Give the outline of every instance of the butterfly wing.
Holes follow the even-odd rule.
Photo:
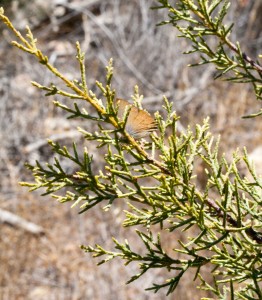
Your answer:
[[[156,123],[152,116],[146,111],[137,109],[138,108],[132,107],[130,114],[129,114],[126,126],[127,131],[130,130],[130,134],[135,137],[137,138],[141,138],[148,135],[153,131],[156,129]]]
[[[138,109],[138,108],[132,105],[127,101],[122,99],[117,99],[116,101],[118,109],[118,114],[119,118],[123,118],[125,110],[127,106],[131,106],[127,120],[125,130],[132,136],[136,138],[141,138],[148,135],[148,134],[156,129],[156,124],[154,119],[153,118],[147,111]]]

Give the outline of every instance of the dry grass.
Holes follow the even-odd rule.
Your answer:
[[[1,148],[0,153],[0,207],[44,227],[46,236],[37,237],[18,229],[1,223],[0,246],[0,299],[184,299],[198,299],[206,294],[196,290],[190,278],[185,278],[174,295],[166,297],[163,290],[157,296],[143,290],[154,282],[161,282],[173,274],[166,274],[162,271],[148,274],[141,280],[127,286],[125,282],[138,271],[135,265],[124,267],[121,261],[115,261],[97,268],[95,260],[78,249],[80,244],[101,244],[108,248],[112,248],[111,236],[115,236],[121,240],[128,237],[130,244],[138,242],[132,228],[123,230],[121,226],[123,202],[119,204],[106,213],[97,207],[84,215],[77,215],[77,210],[57,203],[48,197],[42,198],[36,193],[30,194],[18,185],[17,181],[32,180],[23,165],[25,161],[49,161],[53,159],[48,146],[44,143],[37,144],[52,135],[63,135],[63,144],[70,145],[72,135],[79,122],[67,122],[61,112],[54,108],[51,100],[30,86],[30,80],[35,80],[41,83],[58,82],[53,77],[27,55],[11,47],[8,43],[12,38],[5,30],[0,41],[0,94],[1,98],[0,123]],[[181,117],[181,122],[184,127],[201,121],[208,114],[211,118],[211,130],[216,134],[221,134],[221,148],[228,154],[237,147],[248,146],[250,152],[261,144],[261,132],[262,126],[258,119],[252,120],[242,120],[240,116],[258,110],[259,106],[248,86],[234,85],[220,81],[212,82],[213,69],[189,69],[185,66],[195,58],[191,56],[181,56],[181,52],[187,49],[188,45],[183,41],[177,39],[175,30],[168,27],[155,28],[155,24],[164,18],[163,12],[152,12],[149,8],[154,1],[125,1],[121,0],[89,1],[74,0],[62,7],[55,6],[55,1],[49,0],[46,7],[42,7],[41,1],[35,1],[32,14],[32,2],[22,1],[23,6],[6,7],[18,26],[23,27],[28,16],[41,47],[55,65],[68,74],[71,78],[79,76],[76,63],[74,59],[75,51],[73,45],[76,40],[80,41],[87,54],[87,61],[89,76],[88,81],[90,88],[96,90],[94,79],[103,80],[104,68],[109,58],[113,57],[115,61],[115,76],[114,83],[120,97],[129,98],[132,93],[134,84],[139,84],[141,94],[145,94],[144,105],[150,111],[161,110],[161,96],[167,94]],[[236,32],[232,38],[240,41],[245,45],[247,53],[255,58],[261,45],[261,22],[257,23],[256,13],[262,10],[257,1],[233,1],[232,15],[228,16],[236,22]],[[170,237],[164,237],[167,250],[171,248]],[[101,165],[102,155],[96,152],[96,161]],[[88,128],[94,125],[81,122],[80,126]],[[79,147],[86,143],[76,136]],[[246,24],[248,15],[252,16],[249,21],[258,25]],[[250,35],[254,39],[249,43]],[[172,239],[184,238],[176,236]]]

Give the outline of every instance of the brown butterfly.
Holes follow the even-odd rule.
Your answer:
[[[121,99],[117,98],[119,99],[116,99],[116,105],[118,109],[118,118],[123,119],[126,108],[131,107],[128,115],[126,124],[125,129],[130,135],[137,139],[139,139],[148,135],[157,128],[155,120],[153,118],[147,111],[139,109],[125,100]]]

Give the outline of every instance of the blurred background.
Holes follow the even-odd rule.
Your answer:
[[[79,250],[79,244],[91,245],[100,244],[107,249],[113,249],[112,235],[123,242],[127,237],[131,245],[135,243],[142,249],[132,228],[122,229],[121,224],[124,218],[124,203],[105,212],[98,207],[79,216],[77,208],[70,209],[70,204],[60,204],[50,197],[41,197],[40,192],[28,193],[27,189],[19,186],[18,181],[32,181],[31,174],[24,168],[24,163],[38,160],[42,162],[54,160],[46,140],[49,138],[69,146],[76,139],[79,149],[86,143],[76,131],[77,125],[90,130],[94,124],[79,120],[67,120],[64,113],[52,105],[54,97],[46,97],[29,83],[33,80],[45,85],[52,83],[63,85],[33,58],[9,44],[14,38],[4,25],[0,25],[0,179],[0,299],[145,299],[198,299],[209,294],[197,290],[190,277],[184,278],[175,293],[166,298],[164,289],[156,295],[143,290],[155,282],[160,283],[173,275],[162,270],[148,273],[139,280],[129,285],[124,283],[139,271],[135,264],[125,266],[118,260],[96,267],[97,260]],[[261,137],[261,118],[242,120],[241,116],[259,111],[261,104],[256,100],[251,85],[235,84],[213,79],[216,74],[214,66],[190,68],[186,65],[197,62],[197,56],[180,54],[191,47],[186,41],[178,38],[176,30],[170,26],[155,27],[157,23],[167,19],[167,11],[157,11],[149,9],[157,3],[150,0],[35,0],[5,1],[1,0],[0,4],[18,29],[24,33],[25,26],[29,24],[44,54],[49,56],[50,62],[71,79],[79,77],[78,65],[75,59],[75,42],[79,41],[86,55],[87,81],[90,89],[99,93],[95,85],[95,79],[104,82],[106,66],[110,58],[114,59],[114,74],[113,85],[119,97],[130,99],[135,85],[139,86],[140,93],[144,95],[143,105],[149,112],[162,111],[162,96],[166,95],[179,115],[181,129],[202,121],[206,116],[210,116],[211,130],[215,136],[221,135],[221,150],[229,157],[236,148],[246,146],[257,165],[258,172],[262,164],[257,161],[262,158]],[[262,40],[262,2],[253,0],[232,1],[226,23],[235,23],[231,38],[231,42],[239,41],[243,51],[255,60],[261,52]],[[96,151],[94,145],[88,144],[88,148],[96,152],[97,169],[103,160],[102,154]],[[34,230],[23,223],[25,220],[39,226]],[[171,250],[170,234],[163,238]],[[22,217],[15,226],[12,217]],[[60,98],[65,104],[72,105],[70,101]],[[176,240],[184,237],[174,236]]]

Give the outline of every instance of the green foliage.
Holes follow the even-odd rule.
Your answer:
[[[153,9],[168,9],[168,21],[164,21],[158,25],[170,24],[179,30],[181,38],[189,39],[192,49],[184,53],[190,54],[198,51],[200,60],[195,64],[191,64],[194,66],[211,63],[215,65],[218,72],[216,78],[222,77],[230,81],[238,83],[252,83],[257,99],[262,100],[262,67],[256,62],[244,53],[238,43],[234,43],[229,39],[233,28],[233,24],[226,25],[224,24],[227,13],[230,7],[230,1],[226,0],[215,0],[211,1],[205,0],[184,0],[176,1],[173,6],[168,0],[157,0],[161,4]],[[262,114],[262,110],[259,112],[245,117],[247,118],[257,116]],[[216,43],[214,43],[214,39],[211,41],[210,37],[215,37]]]
[[[77,100],[72,107],[56,101],[55,105],[69,114],[69,118],[82,118],[95,122],[98,128],[96,132],[91,132],[78,128],[86,140],[96,144],[97,148],[104,148],[104,169],[96,170],[92,155],[87,148],[81,151],[74,142],[71,151],[61,144],[48,141],[56,157],[52,164],[27,165],[35,177],[35,183],[21,183],[33,190],[42,189],[45,195],[50,194],[61,202],[72,202],[72,206],[78,206],[82,213],[101,203],[106,211],[119,199],[126,200],[129,208],[122,226],[140,228],[137,233],[144,246],[144,254],[139,253],[126,241],[122,243],[114,239],[115,251],[106,250],[101,245],[81,247],[95,257],[102,257],[101,264],[118,257],[127,263],[139,262],[140,273],[133,276],[128,283],[133,281],[155,268],[165,269],[170,273],[170,277],[165,283],[155,284],[148,289],[155,292],[165,287],[168,295],[174,291],[182,278],[191,269],[195,270],[195,279],[199,278],[199,288],[210,292],[219,299],[261,299],[262,262],[261,251],[262,240],[261,227],[262,223],[261,215],[262,182],[249,161],[246,152],[236,151],[229,162],[219,151],[219,140],[215,140],[209,129],[208,119],[182,133],[178,133],[177,126],[178,117],[167,99],[163,98],[163,104],[167,117],[163,118],[159,113],[154,114],[158,129],[147,142],[136,140],[124,128],[131,110],[127,108],[123,121],[118,118],[118,108],[115,104],[115,92],[111,85],[113,73],[112,60],[108,64],[105,83],[96,82],[104,98],[100,99],[87,88],[83,54],[77,42],[77,58],[80,68],[81,82],[69,80],[49,63],[48,59],[37,47],[37,43],[28,27],[26,40],[15,28],[1,10],[0,17],[9,29],[13,31],[20,42],[12,42],[20,49],[34,56],[64,83],[71,93],[55,85],[45,86],[32,82],[35,86],[47,92],[45,96],[58,95]],[[201,63],[215,63],[222,75],[232,70],[235,75],[230,79],[239,82],[246,82],[251,71],[258,72],[255,65],[247,63],[239,46],[234,49],[228,39],[228,35],[233,26],[225,27],[222,22],[228,8],[228,1],[202,1],[177,1],[176,9],[165,1],[159,1],[163,8],[169,8],[170,22],[179,29],[183,37],[189,38],[193,43],[193,51],[202,52]],[[160,234],[164,231],[168,232],[172,241],[183,232],[184,240],[178,240],[170,256]],[[216,35],[221,39],[216,50],[211,50],[205,39],[208,35]],[[86,109],[80,110],[79,102],[87,103],[95,108],[97,113],[91,116]],[[212,266],[211,275],[214,282],[207,282],[203,275],[203,271],[206,265]],[[74,165],[75,171],[68,172],[61,163],[61,159],[70,160]],[[257,90],[258,99],[261,94],[260,79],[252,81]],[[251,180],[242,175],[243,163],[250,172]],[[204,188],[199,186],[197,177],[203,173],[205,180]],[[225,45],[237,53],[235,58],[226,54]],[[135,103],[139,103],[140,96],[136,87],[134,97]],[[182,25],[178,25],[180,21],[186,21]],[[218,11],[220,3],[223,7]],[[197,168],[202,165],[201,171]]]

